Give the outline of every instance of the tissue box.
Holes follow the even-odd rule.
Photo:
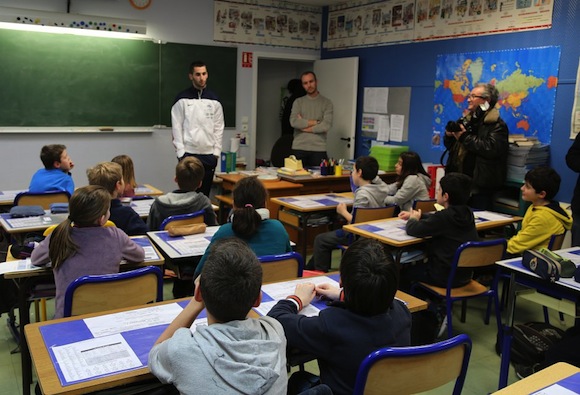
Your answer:
[[[284,159],[284,167],[291,170],[299,170],[303,169],[302,161],[298,159],[293,155]]]

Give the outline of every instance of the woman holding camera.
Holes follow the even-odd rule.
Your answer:
[[[508,141],[509,130],[506,124],[500,117],[499,112],[496,106],[499,95],[497,88],[491,84],[477,84],[467,97],[468,105],[468,113],[456,122],[452,121],[448,122],[445,133],[444,143],[449,153],[448,161],[445,168],[446,173],[455,172],[463,173],[473,178],[473,186],[470,203],[471,207],[481,209],[491,209],[492,195],[503,186],[506,178],[507,169]]]

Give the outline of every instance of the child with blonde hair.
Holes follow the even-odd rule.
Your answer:
[[[122,168],[118,163],[110,162],[102,162],[91,168],[87,169],[87,176],[90,185],[99,185],[105,188],[111,194],[110,220],[119,228],[129,235],[143,235],[147,233],[148,227],[138,214],[130,207],[122,205],[119,197],[124,192],[124,182]]]
[[[33,250],[31,257],[32,264],[36,266],[43,266],[51,262],[56,286],[55,318],[63,318],[64,306],[64,295],[70,283],[82,276],[115,273],[119,271],[120,263],[123,259],[134,262],[140,262],[144,260],[145,256],[144,250],[127,236],[123,231],[115,227],[103,227],[109,218],[109,209],[111,196],[104,187],[93,185],[77,189],[70,199],[68,218],[56,227],[54,231]]]

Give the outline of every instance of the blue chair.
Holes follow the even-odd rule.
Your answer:
[[[296,252],[289,252],[283,254],[259,256],[258,259],[262,263],[263,275],[262,283],[269,283],[295,279],[303,276],[304,262],[302,256]]]
[[[413,394],[439,387],[455,379],[453,395],[461,394],[467,372],[472,346],[470,338],[465,333],[437,343],[420,346],[383,348],[368,355],[360,365],[355,382],[354,395],[368,395],[375,394],[388,395]]]
[[[111,274],[83,276],[74,280],[66,289],[64,304],[64,317],[68,317],[120,308],[131,307],[156,302],[163,301],[163,275],[160,268],[153,266],[148,266],[129,271]]]
[[[507,243],[505,239],[495,239],[493,240],[482,241],[476,242],[472,241],[464,243],[458,247],[452,263],[447,285],[445,288],[436,286],[422,282],[414,284],[411,289],[412,294],[418,287],[437,297],[445,300],[447,323],[448,337],[451,338],[453,334],[452,321],[452,307],[454,302],[458,301],[462,301],[461,322],[465,322],[466,302],[468,299],[480,297],[488,297],[488,302],[486,314],[484,321],[487,325],[489,322],[489,318],[491,311],[491,302],[494,302],[498,332],[501,333],[501,315],[497,290],[498,277],[496,276],[490,288],[472,279],[467,285],[460,287],[453,288],[452,286],[458,267],[465,268],[473,268],[494,265],[495,262],[504,259]]]
[[[205,210],[201,210],[196,212],[176,215],[168,217],[162,222],[160,226],[160,230],[167,230],[168,225],[175,226],[179,226],[195,224],[204,223],[204,216]]]
[[[50,191],[48,192],[35,193],[27,192],[22,192],[17,195],[14,200],[14,206],[23,205],[37,205],[43,207],[43,209],[47,210],[50,208],[50,204],[55,203],[68,203],[70,198],[69,192],[65,191]]]

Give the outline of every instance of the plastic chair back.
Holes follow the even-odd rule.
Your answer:
[[[548,246],[548,249],[553,251],[561,249],[567,232],[565,229],[564,232],[560,234],[556,234],[551,236]]]
[[[290,280],[302,277],[304,264],[302,256],[296,252],[289,252],[284,254],[272,255],[267,255],[258,257],[259,261],[262,263],[263,275],[262,283],[269,283]]]
[[[435,199],[428,199],[426,200],[415,200],[414,199],[412,208],[415,210],[419,210],[420,209],[423,213],[436,211],[435,205],[438,201]]]
[[[153,266],[148,266],[129,271],[111,274],[82,276],[71,283],[66,290],[64,305],[64,317],[73,316],[122,308],[142,305],[163,300],[163,275],[160,268]]]
[[[26,192],[22,192],[17,195],[14,200],[14,206],[23,205],[35,205],[43,207],[43,209],[47,210],[50,208],[50,204],[55,203],[68,203],[70,198],[70,194],[66,191],[51,191],[49,192],[36,193]]]
[[[455,380],[453,394],[457,395],[461,393],[464,384],[469,362],[472,345],[470,338],[464,334],[436,343],[422,346],[383,348],[368,355],[362,362],[357,375],[353,395],[371,395],[375,394],[388,395],[411,394],[423,392],[436,388]]]
[[[397,205],[389,205],[389,206],[374,208],[369,208],[357,207],[353,208],[353,218],[352,223],[358,223],[388,218],[392,218],[394,216]]]
[[[171,216],[166,218],[160,225],[160,230],[167,230],[168,225],[175,226],[182,226],[187,225],[204,223],[204,209],[196,212]]]

